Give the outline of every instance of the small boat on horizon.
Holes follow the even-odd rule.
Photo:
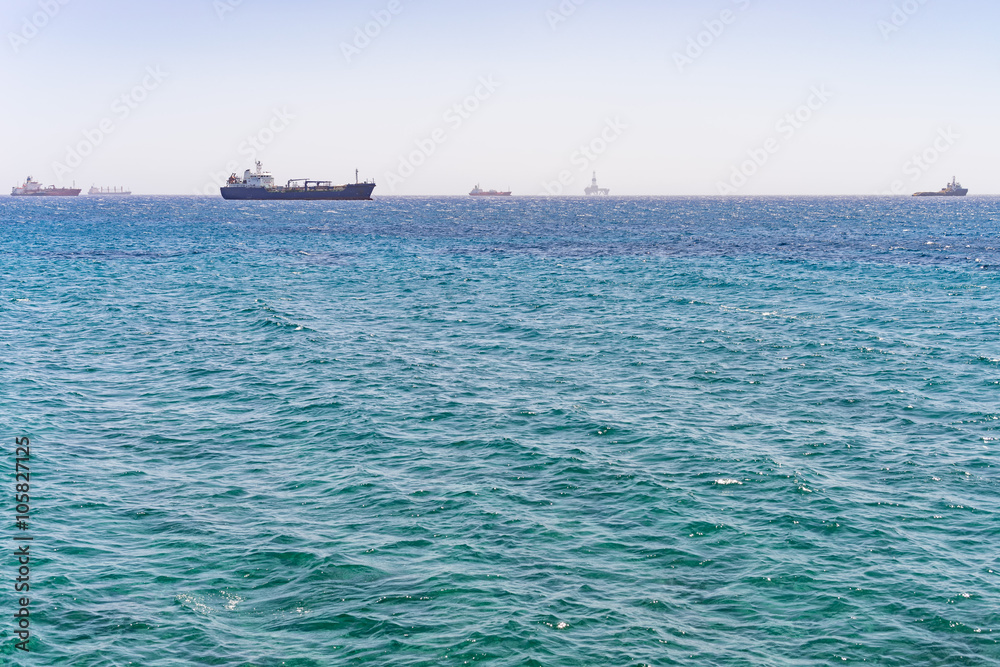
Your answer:
[[[916,192],[913,196],[921,197],[942,196],[965,196],[968,194],[969,190],[961,186],[953,176],[953,181],[938,192]]]
[[[511,191],[482,190],[478,183],[469,194],[470,196],[479,197],[486,197],[509,196],[513,195]]]

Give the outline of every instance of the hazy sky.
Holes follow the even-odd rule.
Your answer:
[[[1000,89],[999,2],[983,0],[616,0],[508,0],[502,3],[449,0],[287,1],[237,0],[4,0],[0,5],[0,91],[0,138],[3,193],[30,174],[46,184],[127,185],[140,194],[219,194],[215,181],[250,166],[256,154],[281,182],[294,177],[353,181],[355,167],[379,184],[374,194],[462,194],[478,183],[527,195],[556,192],[579,195],[597,169],[600,184],[621,195],[852,194],[939,189],[954,173],[973,194],[1000,192]]]

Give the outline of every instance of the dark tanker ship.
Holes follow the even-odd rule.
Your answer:
[[[297,179],[289,180],[286,186],[275,186],[273,175],[262,169],[262,163],[257,161],[255,173],[247,169],[241,180],[234,172],[225,186],[221,188],[222,198],[229,200],[371,200],[376,183],[367,181],[343,185],[333,185],[331,181],[317,181],[305,179]]]

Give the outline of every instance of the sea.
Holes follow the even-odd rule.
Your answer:
[[[230,202],[208,197],[0,198],[0,512],[0,664],[16,666],[622,666],[1000,665],[1000,198],[814,197],[778,198],[378,198],[373,202]],[[15,479],[17,459],[31,470],[27,489]],[[27,576],[15,554],[30,544]],[[28,577],[29,593],[14,591],[19,576]],[[29,608],[29,629],[14,615]]]

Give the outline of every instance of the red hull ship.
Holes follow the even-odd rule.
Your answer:
[[[39,183],[29,176],[24,184],[20,187],[14,187],[10,196],[77,196],[81,193],[81,189],[69,188],[58,188],[51,186],[44,188]]]

